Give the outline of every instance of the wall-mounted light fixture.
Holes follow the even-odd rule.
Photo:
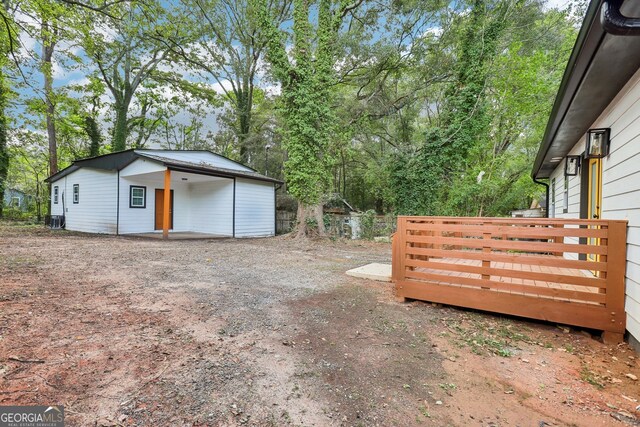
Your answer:
[[[570,155],[566,157],[565,164],[565,176],[578,176],[579,170],[581,163],[581,156]]]
[[[610,136],[610,128],[602,128],[600,129],[591,129],[587,132],[586,149],[585,158],[601,158],[605,157],[609,154]]]

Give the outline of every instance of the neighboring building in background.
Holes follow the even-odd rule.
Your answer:
[[[3,202],[5,206],[21,210],[22,211],[27,211],[33,197],[20,190],[12,188],[5,188]]]
[[[70,166],[46,179],[51,185],[51,216],[64,217],[63,222],[67,230],[113,234],[128,234],[162,232],[164,227],[165,194],[169,194],[169,232],[193,232],[232,237],[258,237],[275,235],[275,192],[281,181],[260,174],[248,167],[209,151],[131,150],[125,151],[76,161]],[[169,184],[170,190],[165,193],[165,183]]]
[[[595,0],[590,3],[587,14],[565,72],[533,170],[533,179],[549,179],[549,217],[628,220],[626,271],[626,291],[625,308],[627,315],[626,326],[631,344],[640,350],[640,33],[640,20],[626,17],[640,17],[640,2],[625,0],[619,10],[613,2]]]

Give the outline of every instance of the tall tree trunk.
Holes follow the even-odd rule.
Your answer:
[[[297,231],[296,238],[303,238],[307,236],[307,212],[306,208],[302,202],[299,202],[297,212]]]
[[[321,202],[316,205],[314,205],[312,209],[313,209],[314,216],[316,220],[318,229],[318,234],[323,237],[326,236],[326,231],[324,223],[324,220],[323,203]]]
[[[296,238],[305,238],[310,232],[307,222],[307,218],[314,218],[317,224],[317,231],[318,235],[323,237],[326,236],[326,229],[324,225],[323,210],[323,204],[321,203],[309,206],[305,205],[299,201],[297,213],[298,226]]]
[[[5,112],[7,97],[7,91],[4,80],[5,78],[3,70],[0,68],[0,219],[3,214],[3,205],[6,181],[8,175],[9,161],[9,155],[7,147],[7,122]]]
[[[127,119],[128,105],[123,103],[120,105],[116,105],[116,116],[113,133],[112,152],[124,151],[126,148],[126,142],[128,134],[127,123]]]
[[[7,144],[7,131],[7,119],[5,113],[8,97],[8,88],[6,85],[4,69],[0,67],[0,219],[3,215],[4,195],[5,191],[10,159]],[[5,10],[9,10],[9,0],[3,0],[3,5]],[[4,51],[3,54],[8,55],[9,51]]]
[[[46,111],[45,111],[47,132],[49,148],[49,171],[51,175],[57,173],[58,169],[57,144],[55,122],[55,109],[53,88],[52,59],[55,47],[55,35],[51,32],[56,31],[50,27],[49,22],[44,22],[42,26],[42,40],[43,44],[42,59],[42,70],[44,78],[44,91]]]
[[[251,130],[251,109],[252,107],[250,99],[250,95],[246,88],[245,90],[239,91],[236,103],[236,112],[238,116],[238,143],[239,145],[241,162],[245,164],[248,160],[249,149],[248,145],[248,141]]]

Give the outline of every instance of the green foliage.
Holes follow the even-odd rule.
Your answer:
[[[289,61],[285,48],[286,34],[275,26],[265,2],[258,4],[258,15],[267,41],[267,58],[274,70],[274,74],[282,84],[282,99],[280,110],[283,120],[282,132],[283,138],[283,145],[289,155],[285,164],[285,175],[289,192],[303,205],[312,205],[317,204],[330,186],[330,167],[333,161],[330,151],[336,120],[332,106],[333,94],[331,88],[336,79],[334,70],[335,56],[334,45],[341,17],[342,5],[336,10],[332,10],[332,2],[328,0],[320,0],[318,7],[318,21],[315,27],[310,21],[309,1],[304,0],[293,0],[293,62]]]
[[[376,235],[376,212],[373,210],[368,210],[360,216],[361,237],[368,240],[372,240]]]
[[[566,13],[553,10],[544,12],[536,2],[493,1],[491,8],[483,1],[472,1],[469,14],[457,17],[457,53],[453,69],[454,78],[447,86],[437,120],[425,132],[424,142],[417,148],[413,144],[401,150],[389,166],[397,211],[402,214],[484,216],[501,216],[516,208],[527,207],[539,190],[528,175],[544,129],[557,87],[576,33]],[[531,34],[543,34],[534,39]]]
[[[100,149],[102,138],[97,122],[94,117],[88,116],[84,116],[84,130],[90,140],[89,153],[88,152],[89,157],[94,157],[100,155]]]
[[[7,181],[40,193],[49,160],[63,168],[74,158],[154,144],[173,149],[209,149],[249,164],[260,172],[287,179],[285,189],[304,207],[320,203],[326,194],[337,193],[357,210],[399,214],[448,215],[504,215],[514,208],[526,207],[540,190],[528,176],[583,10],[573,7],[567,11],[548,9],[538,0],[422,0],[367,2],[339,0],[241,0],[236,2],[207,0],[125,2],[98,11],[64,1],[28,0],[2,4],[7,26],[0,41],[0,192]],[[19,62],[20,72],[11,63],[19,29],[40,42]],[[65,87],[56,79],[57,66],[66,72],[79,71],[88,78]],[[42,136],[45,129],[53,130],[57,146],[52,148]],[[55,48],[55,61],[43,59],[42,46]],[[18,84],[21,94],[15,103],[6,99]],[[215,131],[207,133],[207,119],[216,121]],[[15,149],[7,150],[7,135],[17,142]],[[47,76],[46,88],[36,77]],[[11,23],[21,16],[19,26]]]

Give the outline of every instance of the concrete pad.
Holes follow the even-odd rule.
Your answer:
[[[390,264],[372,263],[364,266],[352,269],[346,272],[347,275],[355,277],[362,278],[379,281],[390,282],[392,273],[392,267]]]

